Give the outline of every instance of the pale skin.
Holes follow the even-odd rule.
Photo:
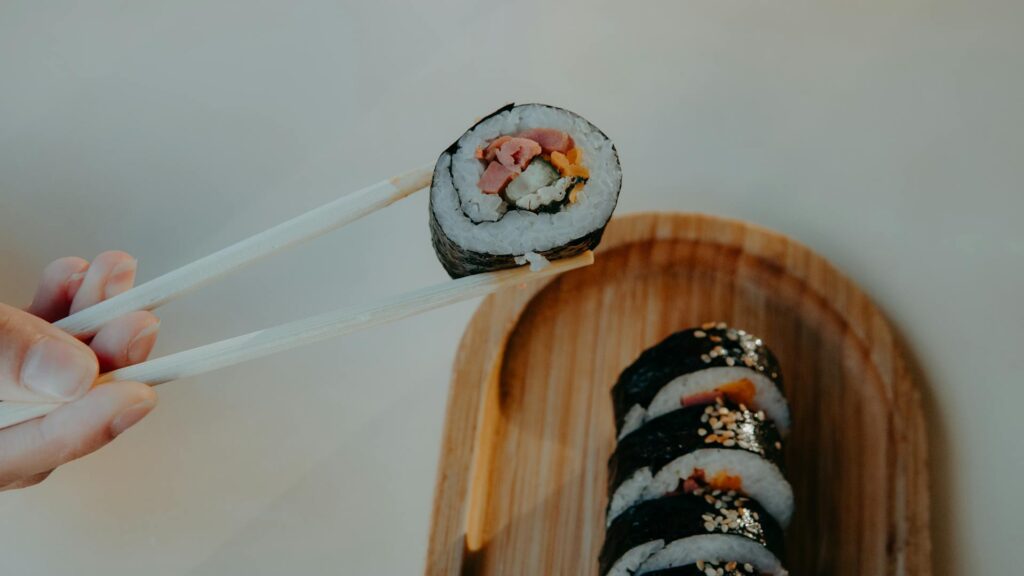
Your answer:
[[[67,403],[44,417],[0,430],[0,490],[29,487],[41,482],[58,466],[96,451],[147,415],[156,406],[157,396],[149,386],[136,382],[112,382],[92,387],[98,373],[141,362],[147,358],[156,340],[160,321],[151,312],[143,311],[129,313],[106,324],[90,339],[80,340],[54,327],[50,323],[127,290],[135,283],[136,261],[125,252],[103,252],[91,261],[72,257],[58,259],[45,268],[31,305],[23,310],[0,303],[0,400],[62,402]]]

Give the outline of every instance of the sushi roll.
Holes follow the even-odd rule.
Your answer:
[[[784,550],[782,530],[767,512],[755,502],[732,491],[699,489],[693,492],[640,503],[620,515],[607,530],[605,542],[599,557],[600,575],[605,576],[626,576],[656,573],[661,570],[703,562],[734,562],[750,565],[758,574],[787,575],[783,566]]]
[[[609,460],[609,504],[607,519],[608,525],[632,505],[679,492],[689,492],[703,488],[738,491],[760,503],[782,527],[788,526],[793,508],[793,491],[782,472],[782,449],[781,439],[773,423],[767,420],[761,411],[754,412],[741,405],[734,405],[719,398],[714,404],[687,407],[656,418],[622,440]]]
[[[540,104],[507,105],[479,121],[439,156],[435,166],[430,194],[430,228],[434,249],[445,270],[454,278],[525,264],[542,266],[547,260],[572,256],[596,247],[616,205],[622,178],[618,154],[609,138],[589,121],[567,110]]]
[[[760,339],[742,330],[732,328],[723,323],[710,323],[697,328],[678,332],[646,351],[632,364],[623,371],[612,391],[616,427],[620,439],[641,427],[645,422],[682,407],[709,403],[719,396],[766,413],[784,437],[788,432],[790,422],[789,409],[783,393],[782,375],[776,358]]]

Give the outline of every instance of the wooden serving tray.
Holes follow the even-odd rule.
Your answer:
[[[787,534],[788,564],[791,574],[931,574],[926,440],[919,396],[887,321],[859,288],[819,255],[785,236],[742,222],[691,214],[638,214],[616,219],[609,226],[593,266],[486,298],[467,328],[455,362],[437,482],[426,573],[430,575],[597,575],[597,556],[603,540],[607,460],[615,441],[609,390],[620,371],[648,347],[677,330],[716,319],[762,336],[781,360],[794,422],[786,447],[787,473],[796,493],[796,513]]]

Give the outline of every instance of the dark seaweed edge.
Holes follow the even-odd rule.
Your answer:
[[[486,115],[477,121],[460,135],[450,146],[446,148],[444,152],[452,154],[459,149],[459,142],[466,133],[472,130],[485,121],[495,116],[512,109],[516,106],[514,102],[504,105],[493,112]]]
[[[687,537],[709,534],[726,534],[749,539],[763,546],[781,562],[785,561],[784,537],[781,527],[759,504],[752,500],[745,502],[742,506],[756,514],[762,537],[756,538],[742,531],[723,532],[705,527],[704,514],[719,516],[721,511],[701,496],[690,494],[684,494],[644,502],[632,507],[615,519],[607,529],[605,541],[599,555],[600,574],[606,574],[623,555],[637,546],[656,540],[664,540],[666,545]]]
[[[644,576],[706,576],[707,572],[698,567],[695,563],[687,565],[664,569],[644,573]],[[723,568],[722,576],[760,576],[761,572],[757,571],[752,573],[740,570],[741,565],[740,562],[736,569],[732,570],[725,570],[722,564],[728,563],[724,561],[718,563],[720,568]]]
[[[661,389],[672,380],[683,375],[714,367],[733,367],[748,368],[764,375],[775,383],[781,394],[785,395],[782,373],[777,358],[764,343],[755,349],[756,360],[750,367],[740,361],[745,352],[739,342],[727,339],[727,332],[735,328],[691,328],[673,334],[641,354],[639,358],[622,372],[612,390],[616,430],[621,432],[626,414],[635,405],[647,407]],[[702,355],[707,355],[717,346],[724,348],[726,353],[702,360]],[[698,331],[703,331],[707,336],[699,338],[694,335]],[[718,342],[712,341],[711,336],[721,338]]]
[[[431,243],[440,262],[451,278],[455,279],[479,273],[518,267],[514,259],[522,254],[506,254],[496,255],[462,248],[445,234],[435,216],[433,202],[433,181],[429,205],[429,226],[431,234]],[[618,151],[613,141],[599,128],[585,118],[567,109],[538,103],[526,103],[519,106],[534,105],[543,106],[568,112],[585,120],[606,139],[611,142],[616,164],[619,168],[620,175],[619,190],[616,191],[614,204],[607,219],[599,226],[592,231],[562,245],[537,253],[549,260],[553,260],[575,256],[598,246],[608,223],[614,214],[621,190],[623,176]],[[440,155],[435,165],[435,182],[437,171],[445,155],[452,155],[459,149],[458,144],[465,132],[459,138]],[[480,119],[466,131],[470,131],[482,122],[516,106],[511,103]],[[454,189],[454,178],[449,165],[449,174]]]
[[[516,255],[510,254],[496,255],[464,249],[445,235],[431,208],[429,223],[433,248],[440,262],[451,278],[455,279],[475,274],[517,267],[521,265],[515,262]],[[537,253],[549,260],[554,260],[574,256],[597,247],[603,235],[606,223],[585,235],[559,246]]]

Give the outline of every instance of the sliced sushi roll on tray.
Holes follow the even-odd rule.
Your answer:
[[[794,493],[783,472],[783,432],[789,428],[789,409],[782,392],[782,376],[777,359],[758,337],[720,323],[712,323],[674,334],[646,351],[621,374],[612,392],[619,441],[609,461],[606,537],[599,559],[601,576],[654,574],[659,576],[750,574],[784,574],[783,528],[788,525],[794,508]]]
[[[480,120],[439,156],[435,166],[430,194],[430,225],[433,247],[443,266],[453,278],[530,263],[541,267],[547,260],[572,256],[596,247],[616,205],[622,179],[618,155],[613,143],[596,126],[570,111],[541,104],[508,105]]]
[[[677,332],[643,353],[637,360],[623,371],[612,391],[616,427],[620,439],[652,419],[685,406],[707,403],[720,396],[764,412],[775,424],[784,437],[788,432],[790,421],[789,408],[784,396],[781,371],[776,358],[760,339],[742,330],[729,327],[723,323],[710,323],[697,328]]]
[[[607,530],[605,543],[600,554],[600,573],[605,576],[625,576],[646,574],[663,569],[709,561],[749,563],[760,573],[778,575],[787,574],[782,564],[784,549],[782,529],[759,504],[733,491],[699,489],[692,492],[643,502],[632,507],[615,519]]]
[[[621,440],[609,461],[609,507],[606,520],[609,524],[626,509],[639,502],[659,498],[674,492],[691,491],[700,488],[735,490],[754,498],[783,526],[788,525],[793,509],[793,491],[782,472],[782,448],[781,439],[773,423],[760,411],[754,412],[741,405],[736,405],[719,398],[714,403],[687,407],[656,418]]]

